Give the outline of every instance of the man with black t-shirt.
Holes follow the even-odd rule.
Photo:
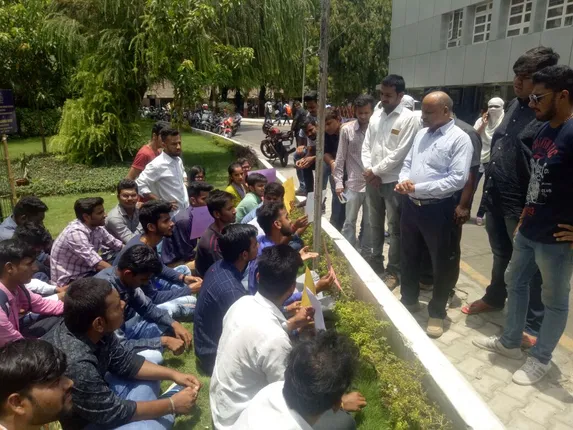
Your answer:
[[[573,270],[573,249],[569,243],[573,220],[573,117],[573,69],[565,65],[549,66],[533,75],[533,90],[530,96],[529,106],[533,109],[538,120],[544,121],[532,144],[531,175],[526,201],[514,239],[514,251],[505,276],[508,288],[508,311],[503,336],[473,341],[476,346],[515,359],[521,359],[523,354],[520,348],[528,305],[529,282],[539,268],[543,280],[542,295],[545,308],[545,314],[536,345],[531,350],[526,362],[513,376],[513,382],[522,385],[531,385],[539,381],[550,370],[552,353],[565,329],[568,313],[570,281]]]

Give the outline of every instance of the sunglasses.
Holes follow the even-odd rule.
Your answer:
[[[530,102],[537,104],[545,97],[550,94],[552,94],[552,92],[549,92],[544,94],[538,95],[534,94],[530,94],[529,97]]]

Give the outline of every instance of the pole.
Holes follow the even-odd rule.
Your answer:
[[[302,83],[301,104],[304,108],[305,83],[306,67],[306,60],[307,42],[306,23],[303,28],[304,35],[303,38],[303,66]]]
[[[321,243],[322,191],[324,163],[323,158],[324,152],[325,130],[325,120],[324,116],[327,94],[328,64],[328,25],[330,9],[330,0],[321,0],[321,16],[320,33],[319,62],[319,83],[318,106],[318,119],[319,125],[316,152],[315,172],[314,203],[313,238],[313,251],[320,252]],[[315,270],[318,263],[315,260]],[[334,195],[333,198],[338,198]]]
[[[16,202],[16,192],[13,172],[11,166],[8,149],[7,140],[7,135],[3,133],[2,138],[2,142],[4,154],[6,162],[8,177],[11,193],[11,203],[13,207]]]

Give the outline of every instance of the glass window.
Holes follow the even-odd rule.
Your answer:
[[[448,32],[447,46],[448,48],[453,47],[460,46],[462,38],[463,12],[463,8],[450,13]]]
[[[573,0],[550,0],[547,5],[545,25],[546,29],[558,28],[561,27],[573,25]]]
[[[510,0],[508,19],[507,31],[506,33],[507,37],[511,37],[529,33],[529,29],[531,18],[532,0]]]
[[[492,16],[493,1],[490,1],[483,3],[476,6],[473,31],[473,43],[479,43],[484,42],[489,40]]]

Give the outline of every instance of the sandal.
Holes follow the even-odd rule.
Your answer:
[[[493,307],[481,299],[479,299],[468,305],[461,308],[462,313],[469,315],[473,315],[488,312],[501,311],[502,308]]]

